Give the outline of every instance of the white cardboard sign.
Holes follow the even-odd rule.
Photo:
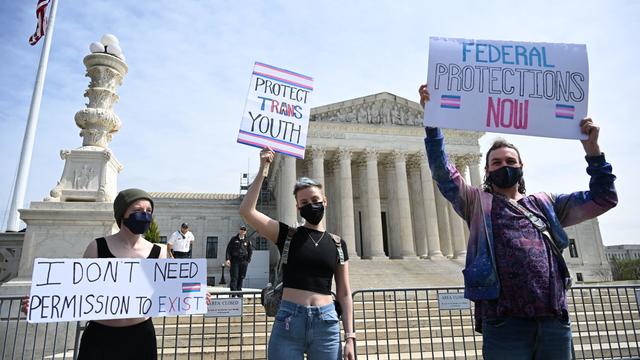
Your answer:
[[[424,125],[447,128],[571,139],[586,138],[580,131],[579,122],[587,115],[589,78],[586,45],[460,39],[431,37],[429,50],[428,84],[431,98],[425,110]]]
[[[31,323],[163,316],[185,314],[203,314],[207,312],[206,295],[206,275],[207,267],[205,259],[82,259],[38,258],[34,261],[28,318]]]
[[[298,158],[304,158],[309,120],[313,82],[313,78],[292,71],[258,62],[256,62],[253,69],[249,91],[238,136],[237,142],[260,148],[271,147],[274,151]]]

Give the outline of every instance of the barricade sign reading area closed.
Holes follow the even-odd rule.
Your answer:
[[[464,293],[438,293],[438,302],[439,310],[451,310],[470,309],[470,301],[464,297]]]

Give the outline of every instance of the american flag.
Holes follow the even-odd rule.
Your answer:
[[[29,37],[29,42],[32,46],[36,44],[45,34],[46,27],[47,21],[45,14],[46,9],[49,3],[49,0],[38,0],[36,11],[37,22],[37,26],[35,31],[33,35]]]

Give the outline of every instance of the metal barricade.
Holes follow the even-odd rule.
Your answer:
[[[22,297],[13,297],[1,296],[0,301],[0,359],[4,360],[23,359],[74,359],[74,347],[77,322],[70,322],[31,324],[27,323],[25,315],[20,310]]]
[[[439,287],[437,288],[381,289],[360,290],[353,293],[354,309],[354,328],[359,332],[356,350],[359,359],[482,359],[482,336],[474,331],[474,307],[447,310],[440,307],[439,296],[453,293],[447,298],[459,298],[463,287]],[[567,297],[573,335],[573,355],[575,359],[640,359],[640,285],[632,286],[582,286],[569,289]]]
[[[359,334],[355,349],[359,359],[481,359],[482,336],[474,331],[473,307],[467,307],[461,296],[463,287],[358,290],[353,293],[354,309],[354,327]],[[154,318],[157,339],[159,359],[266,359],[268,340],[274,318],[267,318],[260,303],[260,291],[243,291],[242,317],[206,317],[202,315],[187,315]],[[640,285],[630,286],[582,286],[571,289],[567,295],[573,333],[574,355],[576,359],[631,359],[640,357]],[[20,311],[20,297],[0,297],[0,359],[74,359],[85,322],[28,324],[24,315]],[[221,292],[212,294],[214,298],[225,298],[238,293]],[[451,310],[441,309],[446,304]]]
[[[358,359],[428,359],[481,358],[481,335],[474,332],[473,312],[467,300],[467,309],[447,310],[439,310],[438,303],[440,294],[462,294],[463,287],[442,287],[440,288],[377,289],[355,291],[353,295],[354,311],[354,327],[359,334],[356,349]]]

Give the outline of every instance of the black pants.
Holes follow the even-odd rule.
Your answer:
[[[241,291],[242,289],[243,281],[246,275],[247,270],[249,262],[248,261],[231,259],[230,270],[230,291]]]
[[[141,323],[135,325],[124,327],[112,327],[104,325],[91,321],[88,324],[82,335],[77,360],[108,360],[112,359],[125,360],[153,360],[157,359],[157,345],[154,327],[151,318]]]
[[[173,253],[174,258],[178,259],[181,258],[190,258],[190,253],[188,252],[172,251]]]

